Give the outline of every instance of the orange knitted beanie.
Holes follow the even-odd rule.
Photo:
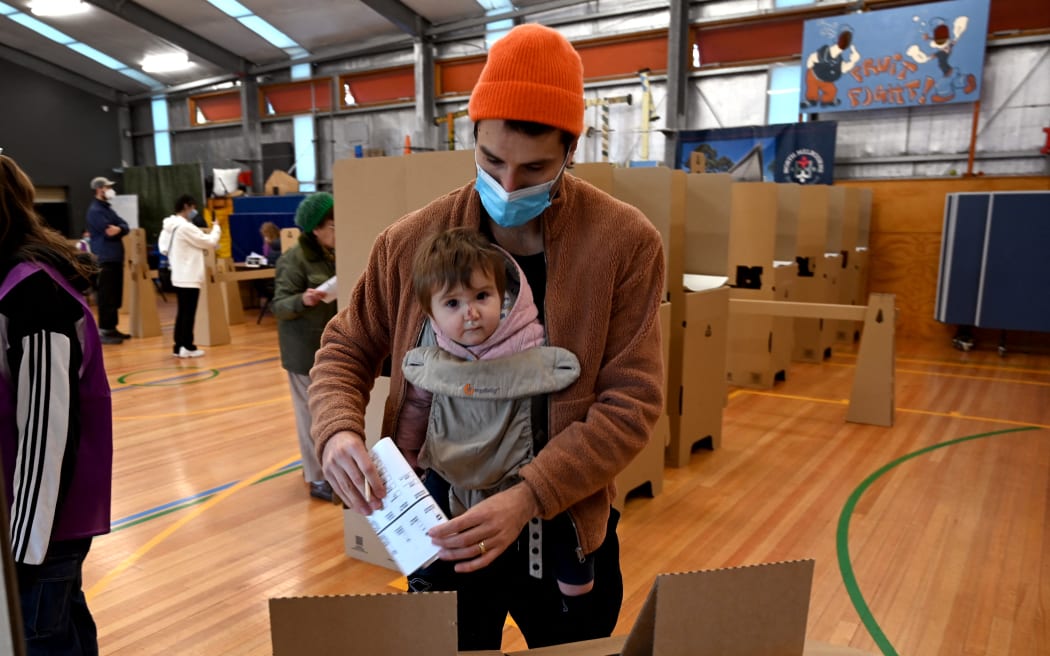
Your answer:
[[[583,130],[584,103],[583,90],[583,66],[579,55],[565,37],[553,29],[536,24],[525,24],[514,28],[491,47],[486,64],[471,95],[468,108],[470,118],[475,122],[486,119],[518,120],[534,122],[552,126],[579,136]]]

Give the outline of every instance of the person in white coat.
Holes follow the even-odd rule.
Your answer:
[[[206,232],[193,223],[193,219],[198,215],[195,198],[184,194],[175,201],[175,213],[164,220],[159,242],[160,251],[168,257],[172,284],[175,288],[177,297],[177,312],[174,330],[173,355],[180,358],[193,358],[202,356],[205,352],[194,345],[194,324],[201,286],[205,279],[205,254],[216,247],[221,235],[221,228],[217,223],[213,224],[210,231]]]

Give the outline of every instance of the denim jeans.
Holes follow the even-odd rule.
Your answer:
[[[87,606],[82,587],[82,566],[91,544],[91,539],[54,543],[48,556],[40,566],[19,566],[20,600],[28,656],[97,656],[98,650],[96,626]]]

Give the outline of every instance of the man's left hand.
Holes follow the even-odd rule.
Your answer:
[[[538,515],[539,507],[534,495],[525,483],[520,484],[486,499],[459,516],[430,530],[433,543],[441,547],[439,557],[443,560],[458,561],[454,570],[460,573],[473,572],[489,565],[516,540],[522,529],[530,519]]]

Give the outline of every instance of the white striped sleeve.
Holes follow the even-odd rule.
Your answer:
[[[12,548],[16,562],[33,565],[41,563],[46,555],[50,542],[61,481],[62,467],[69,430],[70,378],[70,340],[66,335],[47,331],[38,331],[22,339],[23,355],[19,369],[16,410],[18,437],[11,510],[11,526]]]

